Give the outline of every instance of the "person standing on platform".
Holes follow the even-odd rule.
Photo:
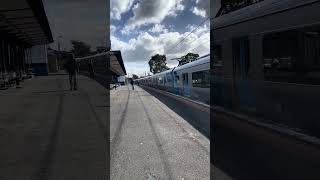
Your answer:
[[[88,67],[89,65],[88,69],[89,67],[90,76],[93,80],[94,78],[94,71],[93,67],[92,62],[89,62]]]
[[[132,78],[130,81],[130,83],[132,86],[132,90],[134,90],[134,82]]]
[[[69,75],[70,90],[77,90],[77,86],[76,75],[77,65],[73,54],[71,52],[69,55],[68,53],[68,58],[66,64],[65,63],[65,68]]]
[[[114,76],[113,79],[114,88],[116,91],[117,88],[117,80]]]

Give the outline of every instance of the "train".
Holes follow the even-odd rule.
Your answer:
[[[211,91],[212,105],[234,112],[258,119],[267,123],[271,122],[280,126],[287,127],[299,132],[320,138],[320,114],[318,114],[320,98],[320,20],[319,12],[320,1],[308,0],[269,0],[260,2],[230,13],[215,17],[211,22],[211,47],[212,61],[211,65],[213,78]]]
[[[195,60],[191,62],[168,70],[149,76],[141,78],[134,80],[136,84],[138,84],[142,86],[146,86],[155,88],[170,92],[179,95],[198,101],[204,103],[208,105],[210,104],[210,54],[209,54]]]

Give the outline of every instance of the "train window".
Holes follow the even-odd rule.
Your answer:
[[[167,83],[172,83],[172,78],[171,74],[167,73],[169,74],[166,74]]]
[[[212,52],[213,56],[212,61],[214,63],[211,63],[211,68],[214,75],[222,75],[222,49],[221,45],[215,45],[214,47],[213,45]]]
[[[320,84],[320,26],[317,30],[310,30],[306,29],[302,30],[294,30],[266,35],[263,40],[263,57],[264,79],[269,81],[284,82],[294,83],[309,84]]]
[[[204,71],[202,71],[194,72],[192,74],[192,86],[194,87],[209,88],[210,86],[210,71],[208,70]]]
[[[180,79],[179,75],[175,75],[175,83],[176,85],[180,85]]]
[[[158,79],[159,84],[162,85],[163,83],[163,79],[164,78],[160,77]]]

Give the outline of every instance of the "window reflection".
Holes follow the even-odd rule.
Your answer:
[[[204,71],[202,71],[194,72],[192,74],[192,86],[195,87],[207,88],[210,87],[210,71],[208,70]]]
[[[311,31],[307,29],[287,31],[285,32],[269,34],[264,36],[263,41],[263,57],[264,79],[269,81],[282,82],[296,83],[307,84],[320,84],[320,28],[316,31]]]

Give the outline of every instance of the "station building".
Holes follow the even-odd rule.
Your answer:
[[[31,54],[33,54],[40,49],[45,49],[44,52],[46,52],[46,46],[42,46],[53,42],[53,38],[45,11],[43,5],[42,0],[11,0],[9,1],[1,1],[0,4],[0,68],[1,78],[2,78],[11,71],[15,71],[18,75],[22,76],[32,65],[32,57],[37,58]],[[39,70],[41,73],[41,66]]]

